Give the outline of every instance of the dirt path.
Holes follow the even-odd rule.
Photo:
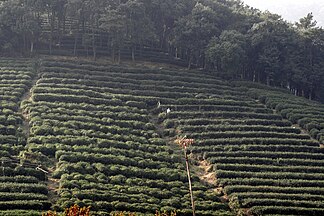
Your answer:
[[[213,168],[213,165],[211,164],[206,160],[200,160],[198,163],[198,170],[196,170],[195,174],[200,178],[201,182],[202,182],[210,188],[209,190],[210,190],[220,195],[221,195],[220,200],[223,203],[228,203],[228,197],[223,191],[223,187],[220,187],[217,183],[216,173]]]
[[[23,132],[27,138],[29,137],[30,133],[29,118],[29,114],[25,112],[24,111],[21,107],[19,110],[19,111],[22,116],[23,120],[22,123],[21,127],[22,125]],[[32,101],[32,90],[33,88],[36,84],[39,79],[39,75],[38,75],[34,77],[31,84],[31,88],[27,91],[25,93],[21,98],[20,102],[27,101]]]
[[[157,115],[152,112],[154,111],[150,111],[149,114],[149,122],[153,124],[155,127],[156,132],[160,135],[161,138],[164,138],[164,131],[165,129],[162,124],[160,124],[158,120],[158,116]]]
[[[60,198],[58,194],[59,190],[59,182],[60,180],[49,177],[48,180],[47,184],[48,190],[48,197],[51,203],[56,204],[59,199]]]
[[[200,170],[196,173],[202,182],[206,183],[208,185],[212,186],[216,186],[216,174],[213,170],[213,166],[207,161],[206,160],[203,160],[199,161],[199,166],[198,166]]]
[[[167,145],[169,145],[174,152],[179,152],[180,155],[182,151],[177,145],[174,145],[174,143],[175,137],[172,137],[168,135],[166,135],[166,129],[162,122],[161,124],[159,121],[158,114],[157,114],[155,109],[151,109],[153,110],[149,110],[149,122],[153,124],[155,126],[155,130],[158,135],[159,133],[159,137],[164,140],[166,141]]]
[[[49,173],[47,174],[48,178],[47,178],[48,196],[49,200],[54,204],[56,203],[59,198],[58,192],[59,190],[59,180],[57,179],[52,178],[52,173],[54,172],[56,161],[54,158],[53,163],[53,168],[48,169]],[[38,80],[42,77],[42,74],[38,70],[36,75],[32,80],[30,89],[21,97],[21,102],[25,101],[29,101],[31,102],[33,101],[32,97],[32,93],[33,89],[37,84]],[[25,112],[21,107],[19,111],[20,112],[23,118],[22,124],[21,126],[26,137],[27,138],[29,137],[30,133],[30,127],[29,122],[30,120],[29,113]]]

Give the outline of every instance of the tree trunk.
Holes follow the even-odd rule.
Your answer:
[[[188,70],[192,69],[191,68],[191,64],[192,64],[193,57],[190,51],[189,57]]]
[[[268,75],[267,74],[266,79],[267,86],[270,86],[270,76]]]
[[[172,60],[173,52],[173,47],[169,45],[171,44],[167,43],[168,54],[169,60],[170,62]]]
[[[310,90],[309,94],[309,98],[308,96],[309,100],[311,100],[314,98],[312,96],[313,92],[314,91]]]
[[[58,19],[58,41],[59,49],[61,49],[61,43],[62,33],[61,29],[62,21],[60,16]]]
[[[93,29],[92,32],[92,39],[93,53],[93,60],[96,61],[96,48],[95,37],[95,33]]]
[[[50,15],[50,11],[47,11],[47,16],[48,22],[50,26],[50,36],[49,41],[50,39],[49,48],[50,56],[52,53],[52,43],[51,45],[52,37],[52,23]]]
[[[34,48],[34,43],[35,42],[31,41],[30,52],[32,54],[33,54]]]
[[[52,55],[52,47],[53,41],[54,27],[54,15],[53,13],[51,18],[50,16],[50,45],[49,43],[50,49],[50,55]]]
[[[118,52],[118,66],[120,64],[121,60],[121,49],[119,47]]]
[[[94,45],[93,50],[93,61],[96,61],[97,59],[97,52],[96,51],[97,49]]]
[[[103,37],[101,32],[99,32],[99,36],[100,46],[101,49],[103,46]]]
[[[133,45],[131,50],[132,52],[132,60],[134,63],[135,59],[135,47]]]
[[[208,68],[208,64],[207,59],[208,58],[204,57],[204,64],[203,68],[206,70]]]
[[[74,56],[78,55],[77,54],[77,45],[78,35],[78,31],[75,35],[74,48]]]
[[[26,36],[24,34],[23,39],[23,48],[25,54],[26,51]]]
[[[64,11],[63,20],[63,24],[62,28],[63,34],[65,34],[66,28],[66,15]]]
[[[164,47],[165,40],[166,36],[166,30],[167,28],[165,24],[163,26],[163,32],[160,38],[161,42],[160,40],[160,48],[163,49]]]
[[[112,61],[115,62],[115,47],[112,47],[112,54],[111,52]]]
[[[86,31],[85,26],[85,20],[83,16],[82,17],[82,29],[83,35]]]
[[[140,55],[141,59],[143,56],[143,52],[144,46],[142,42],[140,44]]]

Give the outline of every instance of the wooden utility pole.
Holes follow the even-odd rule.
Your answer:
[[[188,178],[189,188],[191,200],[193,215],[194,216],[195,216],[195,206],[193,194],[192,187],[190,171],[189,166],[189,162],[187,152],[187,147],[193,144],[194,143],[194,139],[186,139],[186,135],[185,137],[177,139],[176,142],[179,145],[183,148],[186,162],[186,167]]]

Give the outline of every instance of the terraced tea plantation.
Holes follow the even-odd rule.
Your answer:
[[[10,199],[39,204],[29,208],[39,211],[50,208],[60,210],[75,204],[82,206],[90,206],[94,215],[108,215],[113,211],[127,211],[152,214],[157,210],[178,210],[178,215],[192,215],[188,183],[182,149],[174,143],[175,138],[184,136],[195,139],[194,145],[188,149],[192,171],[193,186],[197,215],[324,215],[324,149],[320,146],[324,108],[319,104],[315,107],[310,103],[306,117],[313,120],[306,123],[307,127],[316,120],[316,140],[297,125],[303,118],[303,112],[295,112],[295,107],[302,107],[306,104],[296,97],[288,97],[285,92],[253,88],[246,84],[234,85],[202,71],[172,70],[141,68],[126,68],[80,60],[49,60],[42,60],[38,70],[27,67],[21,71],[1,68],[4,74],[9,72],[24,77],[26,82],[15,100],[6,103],[12,106],[10,114],[2,116],[15,116],[16,120],[13,124],[6,123],[1,133],[3,137],[21,137],[21,139],[12,139],[12,144],[2,140],[1,149],[11,161],[24,158],[28,163],[40,165],[48,174],[23,166],[18,169],[29,170],[20,173],[8,172],[3,181],[13,181],[5,178],[30,179],[28,185],[42,187],[42,191],[27,191],[34,196],[19,196],[12,191],[4,194],[4,200]],[[11,82],[13,88],[6,90],[5,82],[1,87],[4,97],[8,97],[19,88]],[[277,101],[275,95],[294,107],[270,104],[270,94],[273,101]],[[2,209],[18,209],[21,213],[25,207],[15,206]],[[31,89],[31,95],[25,94],[34,80],[35,84]],[[10,125],[12,129],[11,134],[6,134]],[[18,113],[21,99],[20,111],[24,119]],[[294,113],[295,120],[288,117]],[[1,112],[9,108],[2,107]],[[267,100],[263,100],[267,92]],[[277,113],[273,107],[282,113]]]
[[[297,124],[305,130],[315,139],[319,140],[323,145],[324,141],[324,106],[323,104],[310,101],[304,98],[298,98],[280,89],[271,88],[266,90],[261,88],[257,85],[252,85],[249,90],[249,94],[253,97],[258,99],[268,107],[275,110],[285,118],[289,119],[292,123]]]
[[[172,79],[179,78],[181,73],[162,71],[140,70],[130,70],[84,63],[78,64],[67,62],[59,63],[47,61],[43,63],[41,78],[33,88],[31,100],[24,103],[24,111],[28,116],[30,128],[30,136],[28,140],[28,149],[34,153],[40,153],[46,158],[53,158],[57,163],[53,174],[54,178],[59,179],[58,195],[56,204],[58,208],[68,207],[75,203],[81,206],[90,205],[92,210],[102,215],[112,211],[127,211],[147,213],[153,213],[157,210],[165,211],[178,210],[183,214],[191,214],[191,205],[188,190],[187,177],[181,150],[174,146],[170,146],[158,133],[154,119],[149,112],[160,101],[176,102],[179,93],[172,91],[175,87]],[[194,177],[194,186],[197,214],[202,215],[229,215],[227,204],[221,203],[219,195],[198,181],[198,177]],[[191,86],[191,82],[185,81],[182,85]],[[183,92],[184,97],[191,94]]]
[[[36,72],[33,68],[33,65],[30,61],[26,60],[0,59],[0,95],[1,99],[0,104],[0,152],[1,158],[0,187],[0,215],[12,214],[13,215],[32,215],[43,210],[50,208],[51,205],[47,196],[48,192],[47,187],[44,182],[44,174],[40,171],[35,170],[39,164],[32,164],[23,156],[18,154],[23,151],[26,144],[26,139],[22,126],[22,117],[19,113],[19,104],[24,94],[28,91],[32,84],[32,80]]]
[[[171,134],[178,131],[198,141],[192,150],[197,159],[209,161],[213,166],[219,186],[223,188],[224,195],[228,198],[230,207],[240,213],[251,215],[268,215],[272,214],[287,215],[323,215],[324,211],[323,192],[324,174],[323,163],[324,149],[320,147],[318,141],[311,139],[309,135],[303,133],[288,121],[282,119],[280,115],[275,114],[258,102],[247,98],[241,93],[248,90],[234,92],[228,91],[219,98],[211,98],[212,95],[206,95],[201,99],[186,100],[186,103],[168,104],[164,107],[172,107],[174,111],[167,115],[163,113],[159,115]]]

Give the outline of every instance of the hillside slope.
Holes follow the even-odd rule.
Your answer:
[[[23,107],[30,125],[30,134],[27,147],[30,154],[47,159],[42,162],[54,166],[51,178],[59,179],[59,185],[56,189],[57,194],[56,201],[57,207],[64,208],[74,203],[81,205],[92,205],[92,210],[102,215],[115,210],[121,211],[148,212],[153,213],[158,209],[170,211],[178,209],[184,214],[190,214],[191,207],[187,184],[187,179],[181,151],[171,143],[167,143],[157,129],[156,120],[151,110],[157,106],[158,100],[162,103],[177,101],[179,93],[172,91],[177,85],[168,83],[177,76],[183,80],[183,85],[189,86],[192,84],[180,77],[183,72],[167,71],[157,71],[112,67],[84,62],[66,62],[44,61],[41,76],[32,90],[32,96],[30,100],[25,102]],[[228,205],[222,203],[219,195],[197,181],[198,177],[193,175],[197,214],[202,215],[227,215]]]
[[[191,215],[191,207],[182,150],[172,142],[180,135],[195,139],[195,144],[189,149],[191,165],[193,170],[193,187],[198,215],[232,215],[231,210],[235,214],[258,215],[323,215],[324,198],[322,186],[324,181],[323,170],[324,149],[320,147],[319,141],[312,138],[297,126],[286,120],[261,99],[272,93],[269,89],[252,87],[246,83],[232,84],[201,71],[170,70],[143,68],[126,68],[80,60],[48,59],[42,61],[41,66],[33,76],[26,77],[30,86],[35,81],[30,94],[25,97],[21,106],[22,120],[15,127],[14,131],[19,131],[18,127],[25,126],[27,140],[11,155],[37,165],[49,172],[44,182],[44,176],[34,179],[35,183],[45,188],[42,198],[46,203],[39,207],[35,205],[29,209],[40,211],[49,207],[48,202],[55,209],[62,209],[74,203],[81,205],[91,205],[93,211],[100,215],[106,215],[112,211],[129,211],[145,213],[154,213],[156,209],[167,210],[180,209],[179,215]],[[323,106],[319,105],[315,113],[320,127],[322,119]],[[291,96],[289,103],[304,105],[296,98]],[[7,207],[3,204],[2,209],[16,209],[23,210],[23,206]],[[287,98],[288,94],[280,91],[274,91],[283,98]],[[10,150],[17,148],[14,143],[6,148]],[[14,112],[19,112],[16,99]],[[18,99],[29,89],[24,88]],[[2,195],[6,198],[13,196],[9,193]],[[3,91],[3,95],[9,95],[10,91]],[[27,198],[18,198],[28,203]],[[317,136],[322,132],[319,127]],[[2,65],[0,71],[6,71]],[[21,73],[16,67],[15,73]],[[41,176],[41,171],[34,172]],[[13,61],[9,64],[18,64]]]
[[[36,65],[26,59],[19,60],[11,59],[0,59],[0,147],[1,167],[0,180],[1,184],[0,189],[0,215],[34,215],[38,212],[50,208],[51,204],[48,200],[47,196],[48,192],[47,186],[44,182],[44,173],[36,169],[39,165],[26,160],[25,155],[21,155],[26,145],[26,138],[22,122],[22,117],[19,110],[20,101],[24,94],[31,87],[33,78],[36,76]],[[10,211],[13,209],[19,209],[15,211]]]

